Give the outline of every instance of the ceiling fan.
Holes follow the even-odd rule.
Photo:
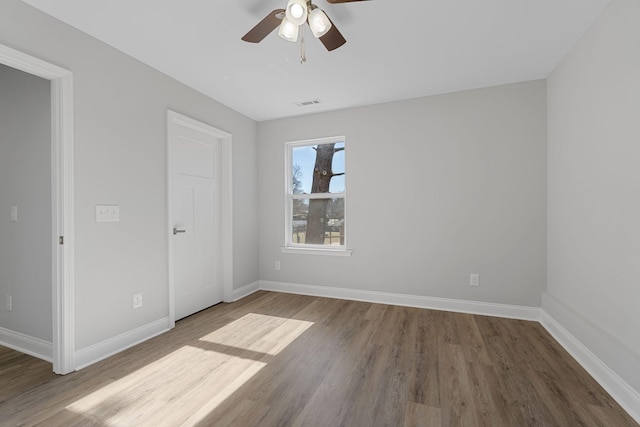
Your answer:
[[[285,9],[276,9],[271,12],[246,34],[241,38],[244,42],[259,43],[277,27],[279,27],[278,35],[288,41],[297,42],[301,27],[306,22],[309,26],[314,37],[319,39],[329,52],[345,44],[346,40],[325,13],[309,0],[289,0]],[[336,4],[368,0],[326,0],[332,4]],[[304,34],[301,38],[303,52],[301,56],[301,62],[305,62],[304,51]]]

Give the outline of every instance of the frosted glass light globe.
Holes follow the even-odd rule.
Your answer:
[[[291,10],[291,14],[293,17],[298,19],[302,17],[304,12],[304,8],[300,5],[296,3],[294,3],[293,5],[292,3],[290,10]]]
[[[278,35],[285,40],[292,42],[296,42],[298,38],[299,30],[299,26],[292,23],[285,17],[284,17],[279,28]]]
[[[318,8],[316,8],[309,13],[308,18],[309,25],[314,36],[314,37],[319,38],[326,34],[330,30],[332,26],[331,22],[323,11]]]
[[[291,23],[299,26],[303,24],[307,19],[307,4],[305,0],[290,0],[287,4],[286,11],[286,17]]]

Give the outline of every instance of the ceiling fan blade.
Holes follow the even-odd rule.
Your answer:
[[[335,4],[351,2],[360,1],[370,1],[368,0],[327,0],[328,3]]]
[[[332,25],[329,31],[324,35],[319,38],[319,39],[323,44],[328,51],[334,50],[345,44],[346,40],[337,28],[330,18],[328,18]]]
[[[285,9],[277,9],[269,13],[262,21],[261,21],[246,34],[242,38],[243,41],[254,43],[259,43],[277,27],[280,25],[285,12]]]

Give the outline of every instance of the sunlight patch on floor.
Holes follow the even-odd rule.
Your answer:
[[[314,324],[312,322],[253,313],[249,313],[241,318],[201,338],[203,341],[231,346],[270,355],[276,355]]]
[[[249,314],[203,337],[196,342],[186,345],[130,374],[68,405],[66,410],[100,422],[105,426],[158,425],[193,425],[204,418],[252,378],[275,356],[306,331],[314,323],[253,313]]]

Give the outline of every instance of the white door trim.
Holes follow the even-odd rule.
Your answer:
[[[70,71],[0,44],[0,63],[51,81],[51,136],[52,192],[52,262],[53,272],[52,277],[53,331],[52,350],[53,372],[60,374],[66,374],[75,370],[74,355],[75,348],[74,307],[74,215],[73,112],[73,77]],[[64,236],[64,244],[60,246],[58,238]]]
[[[169,127],[172,123],[207,134],[219,139],[221,143],[220,151],[221,167],[219,203],[221,207],[221,219],[220,236],[221,240],[219,249],[223,294],[223,302],[233,302],[233,236],[232,181],[232,135],[229,133],[171,110],[167,110],[167,143],[166,147],[167,163],[167,209],[168,215],[167,236],[171,236],[173,225],[171,206],[172,195],[170,143],[169,134]],[[173,272],[173,240],[168,237],[168,266],[169,288],[169,328],[175,327],[175,310]]]

